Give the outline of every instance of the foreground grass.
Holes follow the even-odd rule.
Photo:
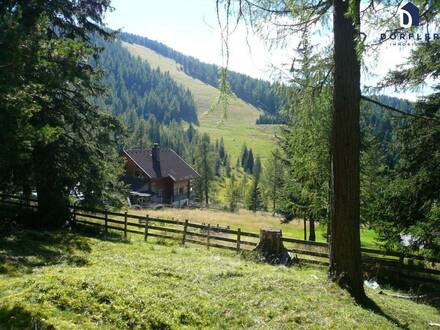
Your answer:
[[[257,263],[231,253],[175,245],[167,246],[152,242],[146,243],[134,237],[128,243],[115,238],[77,236],[67,232],[41,233],[28,231],[20,234],[3,236],[0,242],[0,328],[5,329],[111,329],[138,328],[161,329],[221,328],[226,329],[309,329],[313,328],[352,329],[392,329],[402,327],[421,329],[428,327],[429,322],[440,322],[440,312],[433,307],[368,291],[369,296],[377,306],[376,312],[360,307],[342,290],[327,281],[325,271],[312,268],[286,268]]]
[[[241,209],[236,212],[232,212],[210,209],[179,209],[177,212],[175,208],[164,208],[156,210],[145,210],[139,211],[133,210],[129,210],[130,213],[144,216],[148,213],[152,217],[171,219],[183,220],[187,219],[193,222],[226,225],[233,229],[240,228],[245,231],[259,233],[260,228],[267,227],[273,227],[282,229],[283,235],[291,238],[304,239],[303,221],[296,219],[288,223],[282,223],[282,217],[264,211],[253,212],[245,209]],[[378,247],[377,237],[374,231],[367,228],[361,229],[361,236],[362,246],[367,247]],[[326,227],[317,225],[316,228],[316,240],[322,242],[326,241],[324,234],[326,233]],[[307,234],[309,229],[307,225]]]

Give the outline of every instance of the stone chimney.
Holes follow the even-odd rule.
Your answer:
[[[161,177],[160,155],[160,147],[158,143],[154,143],[152,149],[152,156],[153,168],[156,173],[157,177]]]
[[[161,162],[160,161],[160,148],[158,143],[154,143],[152,149],[152,157],[153,163]]]

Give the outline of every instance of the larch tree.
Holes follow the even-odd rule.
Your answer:
[[[361,30],[361,22],[369,27],[374,27],[374,32],[383,27],[387,32],[400,31],[396,21],[397,13],[402,1],[370,0],[364,3],[361,11],[360,0],[345,1],[341,0],[308,0],[304,1],[288,0],[216,0],[222,43],[226,56],[229,54],[228,39],[233,28],[228,27],[232,21],[237,25],[242,20],[246,25],[267,38],[268,42],[284,45],[288,44],[290,36],[302,37],[312,30],[317,30],[332,33],[333,61],[331,68],[332,76],[332,95],[333,99],[330,149],[331,153],[330,206],[330,260],[329,277],[351,293],[357,299],[362,301],[365,296],[361,268],[360,237],[360,106],[361,93],[360,76],[362,55],[367,45],[366,40],[367,34]],[[428,21],[434,17],[436,12],[434,2],[414,1],[422,8],[421,21]],[[377,46],[383,41],[376,40]],[[331,19],[332,25],[326,24]]]
[[[283,181],[278,212],[284,216],[287,222],[295,217],[304,219],[305,224],[309,221],[309,240],[316,241],[315,222],[328,222],[328,207],[330,156],[330,127],[331,87],[328,81],[319,86],[327,74],[329,60],[327,54],[322,55],[312,54],[312,46],[308,38],[305,38],[298,58],[297,56],[298,67],[291,69],[297,71],[295,81],[291,84],[288,107],[284,110],[285,116],[288,120],[281,132],[279,141],[283,155],[283,160],[286,170],[286,174]]]
[[[226,192],[225,197],[227,205],[228,208],[230,212],[234,212],[237,210],[240,199],[240,190],[239,183],[236,178],[234,174],[232,174],[229,179],[228,177],[226,180]]]
[[[265,188],[265,192],[270,202],[273,214],[276,211],[280,197],[281,188],[283,177],[284,172],[283,167],[281,156],[279,149],[275,149],[275,151],[273,152],[265,163],[265,169],[263,173],[262,181]]]
[[[348,1],[339,0],[327,1],[286,1],[282,0],[274,1],[234,1],[228,0],[224,3],[227,17],[232,15],[232,6],[238,3],[238,9],[233,10],[251,25],[259,26],[263,29],[267,29],[267,22],[272,20],[276,25],[288,27],[283,32],[298,33],[304,35],[315,25],[330,14],[330,9],[333,9],[333,92],[331,154],[331,203],[330,212],[331,216],[330,257],[329,277],[347,290],[357,299],[362,300],[365,296],[361,268],[359,216],[360,218],[360,181],[359,177],[360,147],[359,115],[360,109],[360,58],[358,53],[360,0]],[[222,40],[227,44],[228,33],[222,30]],[[292,18],[293,22],[286,23],[286,19]]]

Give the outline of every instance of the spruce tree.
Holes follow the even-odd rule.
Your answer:
[[[200,178],[196,180],[199,182],[199,187],[200,189],[199,194],[204,201],[206,207],[209,205],[209,195],[211,182],[214,176],[213,161],[213,148],[210,144],[209,136],[206,133],[202,135],[200,143],[197,150],[196,167],[197,170],[200,175]]]
[[[283,166],[281,162],[281,155],[279,149],[275,149],[275,150],[270,156],[266,163],[262,178],[264,187],[267,192],[268,199],[270,200],[273,213],[275,213],[277,208],[281,193],[281,188],[283,183],[283,179],[284,171]]]
[[[248,161],[248,150],[246,144],[243,144],[241,153],[240,162],[242,168],[245,169]]]
[[[440,257],[440,208],[439,204],[440,196],[440,173],[439,169],[440,159],[440,86],[436,78],[431,94],[418,100],[413,111],[412,116],[400,117],[399,125],[395,125],[394,147],[397,151],[399,158],[395,165],[377,179],[385,181],[380,194],[376,200],[375,216],[373,225],[388,248],[405,252],[412,250],[436,258]],[[440,54],[440,40],[422,44],[410,54],[407,65],[398,70],[389,73],[384,82],[384,86],[396,86],[400,89],[414,88],[425,83],[427,77],[438,77],[440,72],[438,65],[438,61]],[[408,235],[412,238],[409,246],[403,247],[401,243],[401,235]]]
[[[2,55],[0,59],[0,100],[3,108],[0,115],[2,148],[0,168],[2,189],[6,186],[15,191],[20,191],[23,183],[28,187],[35,187],[38,195],[38,221],[33,222],[40,227],[51,228],[62,226],[70,215],[68,207],[70,195],[77,190],[84,195],[83,204],[98,206],[106,204],[120,205],[122,185],[117,182],[122,169],[116,148],[122,132],[119,122],[114,118],[103,113],[91,100],[99,98],[103,91],[99,81],[99,72],[88,64],[90,59],[99,55],[99,50],[93,42],[92,35],[110,38],[111,34],[103,28],[103,14],[109,7],[109,1],[97,1],[82,0],[74,2],[63,0],[55,2],[35,1],[15,1],[13,5],[0,5],[0,16],[2,20]]]
[[[244,168],[246,172],[251,174],[253,172],[254,164],[254,158],[252,149],[250,148],[247,156],[246,163],[244,167]]]

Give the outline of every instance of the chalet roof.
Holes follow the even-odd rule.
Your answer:
[[[136,164],[146,175],[152,179],[170,177],[174,182],[178,181],[192,179],[199,177],[199,174],[172,149],[165,149],[159,148],[158,161],[153,161],[152,149],[137,149],[123,150],[124,154]]]

